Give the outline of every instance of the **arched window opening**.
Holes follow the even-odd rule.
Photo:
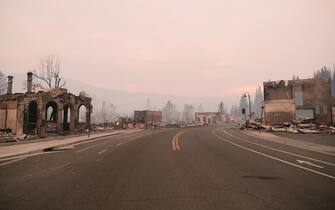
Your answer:
[[[79,123],[86,123],[86,115],[87,109],[85,105],[81,105],[79,108]]]
[[[47,103],[46,108],[46,115],[45,113],[46,118],[46,122],[52,123],[56,123],[57,121],[57,103],[53,101],[51,101]]]

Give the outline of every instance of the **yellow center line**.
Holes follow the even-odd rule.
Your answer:
[[[180,138],[179,138],[181,134],[182,133],[179,133],[176,138],[176,146],[178,151],[180,151],[180,146],[181,148],[180,143]]]
[[[178,133],[173,137],[172,142],[172,150],[175,151],[180,151],[181,149],[180,141],[180,137],[183,133],[184,132],[180,132]]]
[[[172,142],[172,147],[173,151],[176,151],[176,136],[174,136]]]
[[[177,137],[176,140],[176,147],[177,151],[180,151],[180,146],[179,143],[180,145],[179,141],[179,137]]]

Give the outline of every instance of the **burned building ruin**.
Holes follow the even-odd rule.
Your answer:
[[[157,111],[147,110],[140,111],[136,110],[138,111],[134,111],[134,120],[135,124],[140,123],[148,125],[158,125],[161,123],[162,119],[162,113],[161,111]]]
[[[214,124],[218,124],[216,123],[221,122],[222,116],[220,113],[216,112],[196,112],[195,115],[195,120],[197,125]]]
[[[45,137],[51,134],[56,134],[61,135],[78,133],[79,132],[90,127],[91,114],[93,108],[91,104],[92,100],[88,95],[82,92],[77,96],[67,92],[67,90],[62,88],[55,88],[45,91],[32,92],[33,73],[29,72],[27,74],[27,89],[26,93],[12,93],[13,89],[13,76],[8,76],[7,94],[0,96],[0,130],[8,130],[16,135],[36,135],[40,137]]]
[[[333,100],[331,94],[331,85],[329,80],[325,79],[300,79],[302,80],[276,81],[264,82],[264,104],[265,122],[270,125],[274,125],[289,121],[292,121],[296,119],[311,119],[318,123],[327,124],[334,123],[332,112],[334,111]]]

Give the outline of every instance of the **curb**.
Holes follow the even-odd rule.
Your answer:
[[[56,148],[61,147],[72,145],[78,143],[84,142],[87,141],[96,140],[96,139],[108,137],[121,134],[120,132],[116,132],[118,133],[114,133],[108,134],[104,136],[94,137],[80,140],[73,142],[61,144],[55,146],[49,147],[42,149],[43,153],[44,152],[50,151]]]
[[[67,146],[82,142],[94,140],[98,139],[112,136],[122,134],[121,132],[117,132],[115,133],[111,133],[104,136],[94,137],[80,140],[72,142],[60,144],[55,146],[46,147],[42,149],[33,150],[28,152],[25,152],[13,155],[5,156],[0,158],[0,161],[6,161],[3,159],[6,159],[18,157],[23,155],[34,154],[40,152],[46,152],[51,151],[56,148],[61,147]]]

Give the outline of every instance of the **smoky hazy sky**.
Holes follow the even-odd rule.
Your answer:
[[[57,55],[62,61],[62,73],[66,78],[78,80],[93,85],[132,92],[146,92],[194,96],[227,96],[240,95],[243,90],[252,91],[264,81],[270,80],[289,79],[295,74],[303,78],[312,75],[313,71],[325,65],[332,66],[335,61],[335,0],[184,0],[110,0],[106,1],[60,0],[0,0],[0,69],[9,75],[11,72],[24,73],[38,65],[40,59],[49,55]]]

